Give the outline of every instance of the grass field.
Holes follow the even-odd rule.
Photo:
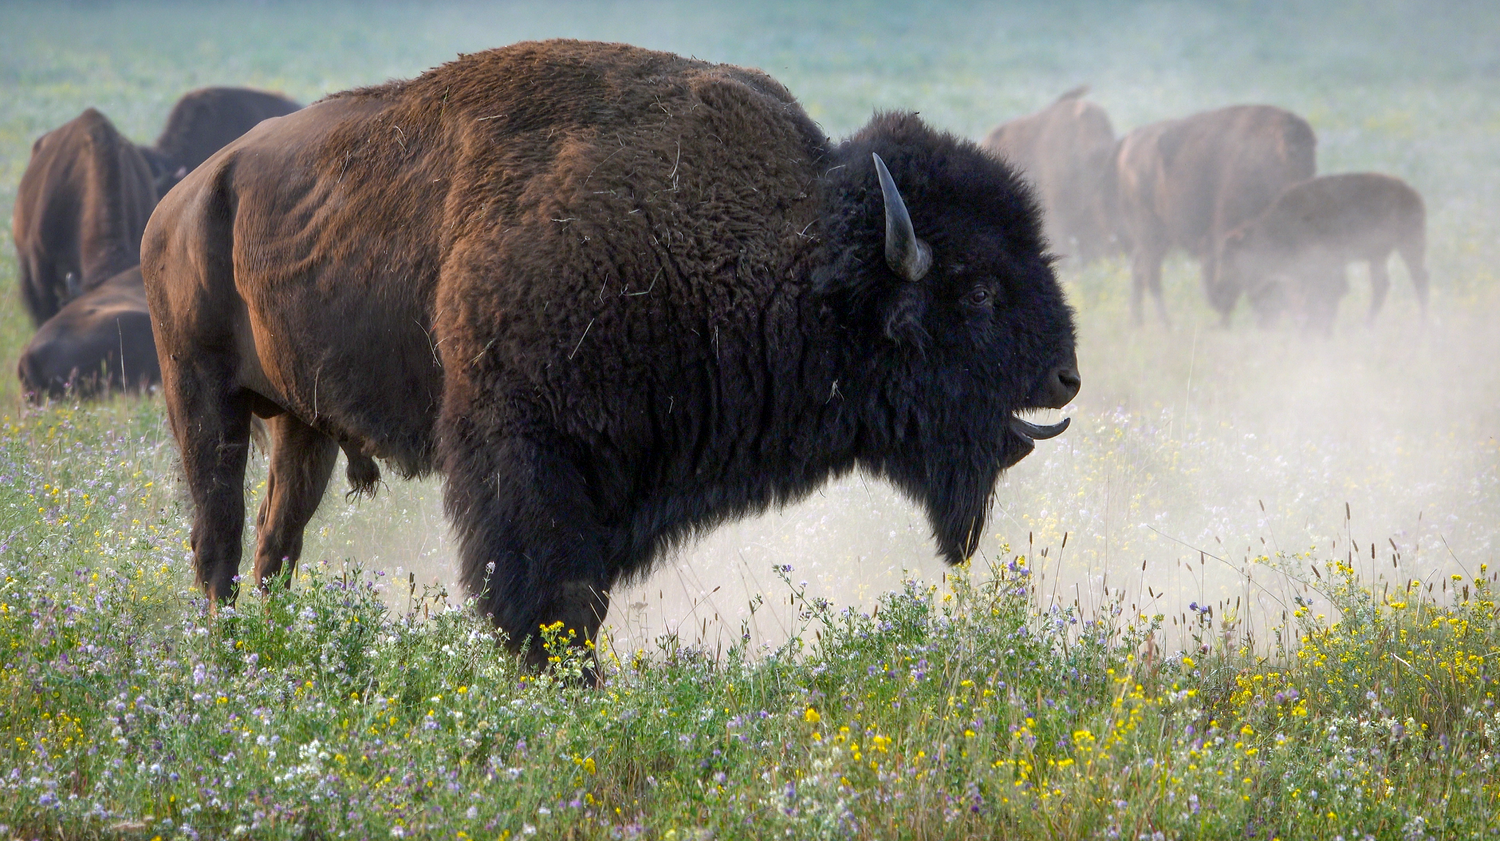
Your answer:
[[[1217,323],[1188,260],[1170,260],[1165,279],[1174,328],[1129,326],[1125,262],[1060,266],[1079,320],[1083,386],[1066,435],[1044,443],[1002,480],[990,529],[971,568],[944,570],[917,511],[879,482],[854,476],[791,508],[708,534],[612,601],[601,691],[516,671],[461,602],[436,482],[392,484],[375,499],[346,505],[338,488],[310,527],[303,570],[288,596],[247,598],[211,622],[191,583],[185,496],[158,399],[26,408],[8,372],[0,391],[0,838],[766,838],[1456,838],[1500,836],[1500,621],[1495,608],[1500,471],[1500,7],[1482,3],[1186,3],[704,4],[566,2],[546,4],[14,3],[0,5],[0,207],[10,207],[34,137],[95,105],[137,142],[151,141],[178,95],[205,83],[264,86],[301,99],[416,72],[465,51],[550,35],[618,40],[764,68],[786,83],[833,136],[857,129],[874,109],[904,107],[970,138],[1085,81],[1121,130],[1229,102],[1274,102],[1308,116],[1319,136],[1319,171],[1380,170],[1409,180],[1428,202],[1432,312],[1423,322],[1402,268],[1380,320],[1363,325],[1367,285],[1358,271],[1331,339]],[[31,333],[15,290],[15,256],[6,225],[0,246],[0,363],[10,372]]]

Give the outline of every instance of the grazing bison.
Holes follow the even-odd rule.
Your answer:
[[[339,94],[252,130],[188,176],[160,205],[145,234],[143,271],[162,364],[164,393],[196,509],[192,537],[198,581],[214,599],[233,598],[244,514],[243,480],[251,415],[267,418],[273,444],[253,568],[260,583],[299,556],[302,535],[342,447],[356,491],[378,482],[377,457],[406,476],[442,470],[466,587],[516,646],[555,620],[591,638],[605,615],[610,589],[689,534],[805,496],[830,478],[860,467],[887,478],[926,507],[942,557],[956,563],[976,548],[997,476],[1067,425],[1035,426],[1018,415],[1068,403],[1079,387],[1071,312],[1043,252],[1038,212],[1020,178],[971,143],[930,129],[912,114],[882,114],[845,142],[832,144],[779,83],[759,72],[614,44],[548,41],[471,54],[409,80]]]
[[[264,119],[285,115],[300,109],[301,105],[279,95],[259,90],[234,87],[208,87],[188,92],[174,105],[154,146],[144,149],[152,164],[158,195],[164,195],[179,181],[221,148],[248,131]]]
[[[1209,301],[1227,323],[1241,290],[1230,285],[1219,285],[1216,265],[1223,235],[1258,214],[1288,186],[1314,176],[1316,139],[1308,123],[1297,115],[1273,106],[1241,105],[1151,124],[1135,129],[1123,137],[1114,151],[1117,205],[1121,229],[1132,245],[1132,318],[1140,324],[1144,291],[1150,290],[1163,323],[1168,321],[1160,284],[1162,259],[1171,247],[1180,247],[1202,262],[1202,278]]]
[[[91,107],[74,119],[37,139],[19,185],[13,219],[13,237],[18,253],[19,274],[24,306],[37,326],[54,316],[67,301],[139,263],[141,236],[157,199],[148,163],[135,145],[121,135],[104,115]]]
[[[1368,262],[1372,289],[1369,317],[1372,322],[1382,307],[1390,286],[1386,262],[1393,251],[1399,253],[1406,266],[1424,315],[1428,299],[1428,277],[1425,266],[1425,205],[1419,193],[1401,179],[1377,173],[1346,173],[1313,178],[1288,188],[1257,217],[1226,235],[1219,265],[1220,285],[1244,289],[1263,324],[1273,322],[1285,308],[1297,309],[1306,327],[1330,331],[1340,298],[1349,290],[1344,270],[1349,262]]]
[[[24,390],[35,401],[66,396],[93,397],[117,390],[141,389],[160,382],[160,373],[141,273],[138,266],[122,272],[71,301],[41,326],[22,354],[17,370]]]
[[[1112,158],[1115,141],[1112,125],[1102,106],[1083,100],[1089,87],[1081,86],[1061,95],[1054,103],[1039,112],[1003,123],[992,130],[980,146],[1014,166],[1034,184],[1044,212],[1046,236],[1052,248],[1068,250],[1085,262],[1107,256],[1115,247]]]

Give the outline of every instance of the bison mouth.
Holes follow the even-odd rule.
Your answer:
[[[1012,466],[1031,453],[1037,440],[1044,440],[1056,437],[1069,427],[1071,419],[1066,417],[1054,424],[1046,425],[1038,425],[1013,415],[1009,419],[1008,429],[1013,446],[1008,447],[1005,468]]]

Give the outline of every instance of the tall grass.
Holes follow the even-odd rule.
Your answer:
[[[1417,581],[1377,597],[1348,560],[1290,556],[1265,559],[1321,596],[1335,613],[1319,613],[1301,596],[1262,654],[1222,612],[1192,604],[1189,647],[1166,651],[1162,616],[1128,610],[1119,597],[1087,611],[1038,607],[1035,559],[1019,553],[982,570],[956,569],[942,587],[910,581],[863,614],[808,595],[782,566],[774,592],[790,593],[797,612],[792,637],[776,650],[755,652],[746,633],[719,651],[664,640],[655,654],[601,642],[605,686],[581,689],[579,655],[554,628],[552,670],[528,675],[498,651],[492,629],[446,594],[357,566],[314,565],[268,597],[251,594],[213,618],[184,575],[181,513],[151,480],[170,448],[151,436],[148,412],[81,416],[58,412],[7,421],[13,437],[0,454],[0,517],[7,539],[0,553],[0,713],[1,823],[16,837],[622,837],[963,838],[999,833],[1021,837],[1476,837],[1500,832],[1496,653],[1500,648],[1494,576],[1485,566],[1434,591]],[[50,474],[35,467],[102,440],[105,457]]]

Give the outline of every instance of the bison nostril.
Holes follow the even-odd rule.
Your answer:
[[[1070,367],[1058,369],[1055,373],[1057,381],[1076,395],[1081,386],[1081,378],[1077,370]]]
[[[1042,405],[1052,408],[1060,408],[1068,404],[1077,394],[1081,386],[1081,378],[1076,368],[1071,366],[1060,366],[1052,371],[1048,379],[1044,381],[1045,389],[1041,397]]]

